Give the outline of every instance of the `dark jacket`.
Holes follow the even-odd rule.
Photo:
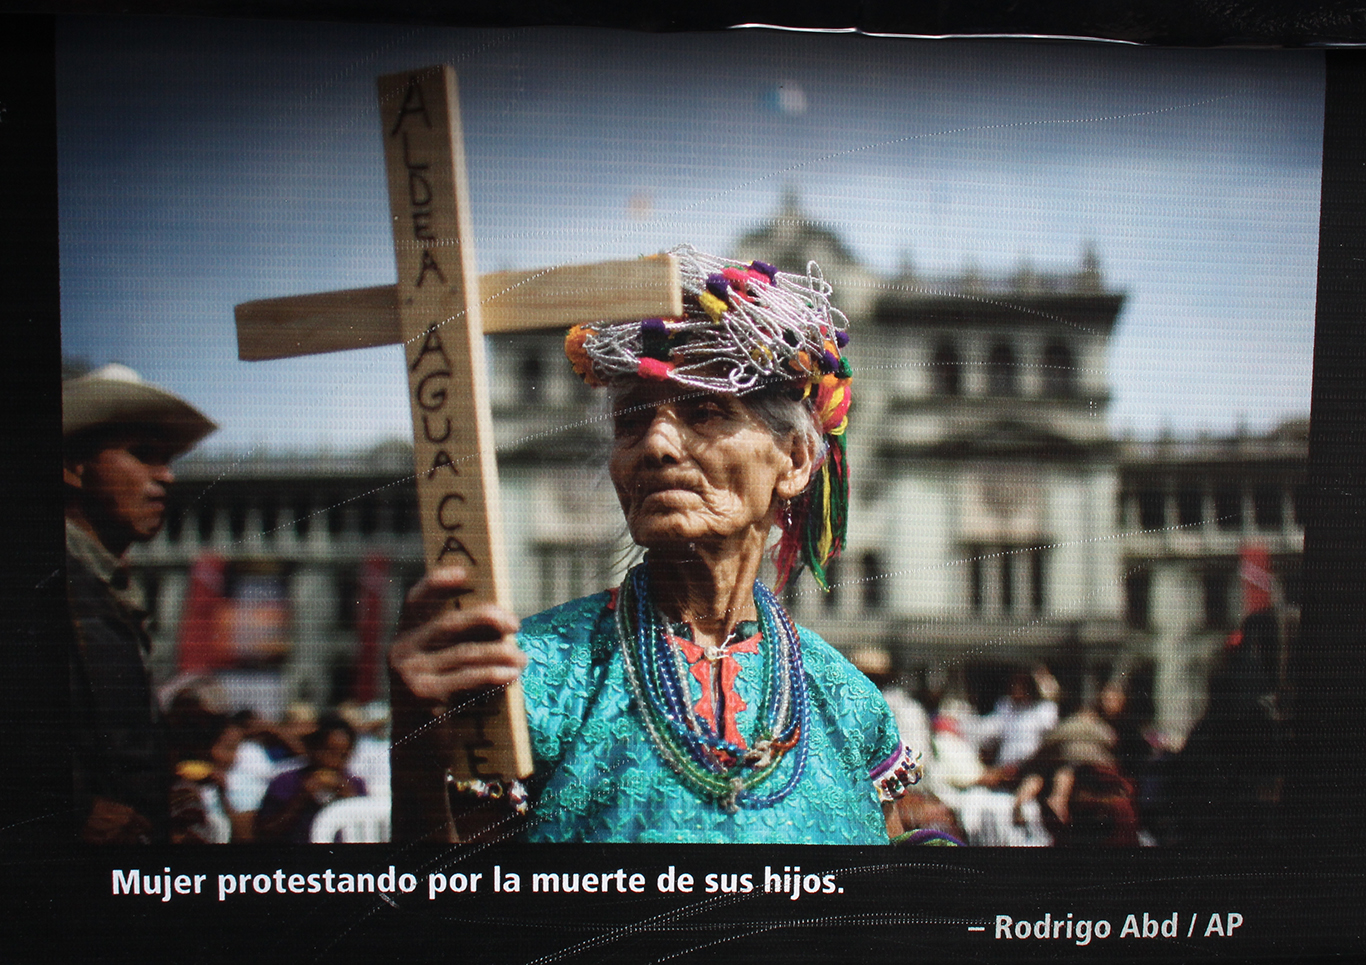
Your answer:
[[[67,551],[68,593],[73,629],[70,654],[74,785],[77,807],[86,815],[96,802],[110,802],[129,808],[146,820],[147,828],[138,823],[137,839],[151,841],[166,840],[170,785],[165,736],[145,660],[151,643],[144,626],[145,613],[130,606],[87,562]]]

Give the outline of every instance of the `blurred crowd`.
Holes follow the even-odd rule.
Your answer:
[[[877,683],[895,713],[904,743],[919,750],[924,778],[897,806],[900,826],[938,829],[976,846],[1129,847],[1161,845],[1221,845],[1254,834],[1274,834],[1280,790],[1280,720],[1274,705],[1273,687],[1249,632],[1258,632],[1252,620],[1227,644],[1211,679],[1205,715],[1181,745],[1154,729],[1151,700],[1119,673],[1085,701],[1064,692],[1046,666],[1021,667],[1009,676],[1005,693],[983,714],[966,699],[922,687],[913,695],[891,671],[886,652],[870,649],[854,654],[855,662]]]
[[[309,703],[292,704],[279,720],[268,720],[252,710],[224,711],[212,687],[180,689],[169,699],[165,719],[169,753],[171,843],[283,842],[306,843],[313,840],[319,815],[335,803],[370,796],[387,812],[389,779],[387,706],[377,703],[364,706],[346,703],[323,713]]]

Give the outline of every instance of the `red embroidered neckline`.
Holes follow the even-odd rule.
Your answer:
[[[707,721],[722,739],[741,748],[748,748],[737,722],[738,713],[748,706],[736,691],[735,683],[741,669],[736,655],[742,653],[758,653],[761,635],[757,633],[750,637],[722,647],[714,659],[709,659],[706,648],[688,639],[669,635],[670,642],[680,649],[688,663],[692,675],[699,683],[701,696],[694,706],[698,716]]]
[[[685,637],[668,634],[668,640],[683,653],[692,675],[698,682],[701,695],[693,707],[699,717],[705,720],[722,739],[738,747],[747,749],[748,745],[738,728],[737,715],[749,706],[734,689],[741,667],[734,655],[742,653],[758,653],[763,634],[756,632],[750,637],[730,643],[722,648],[722,653],[715,659],[716,669],[712,667],[713,661],[707,659],[706,648]],[[618,607],[619,587],[611,587],[606,609],[612,613]],[[721,710],[720,719],[718,723],[718,704]]]

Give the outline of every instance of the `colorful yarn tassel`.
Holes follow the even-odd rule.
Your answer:
[[[843,548],[847,533],[849,480],[845,435],[846,416],[836,431],[826,434],[828,452],[804,496],[790,506],[788,517],[782,521],[783,535],[774,551],[774,561],[777,572],[775,587],[779,591],[806,566],[822,589],[830,590],[828,564]]]

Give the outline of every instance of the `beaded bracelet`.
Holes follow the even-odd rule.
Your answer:
[[[875,784],[878,790],[878,796],[881,803],[894,801],[905,795],[910,788],[918,783],[923,775],[923,769],[919,762],[919,753],[912,758],[910,750],[902,746],[900,755],[890,767],[890,773],[885,768],[879,769],[883,775],[875,778]]]
[[[529,808],[529,798],[523,783],[514,779],[505,783],[497,780],[487,782],[479,779],[465,780],[457,780],[451,775],[447,773],[447,782],[456,793],[474,798],[481,801],[492,801],[505,800],[515,813],[519,815],[527,814]]]

